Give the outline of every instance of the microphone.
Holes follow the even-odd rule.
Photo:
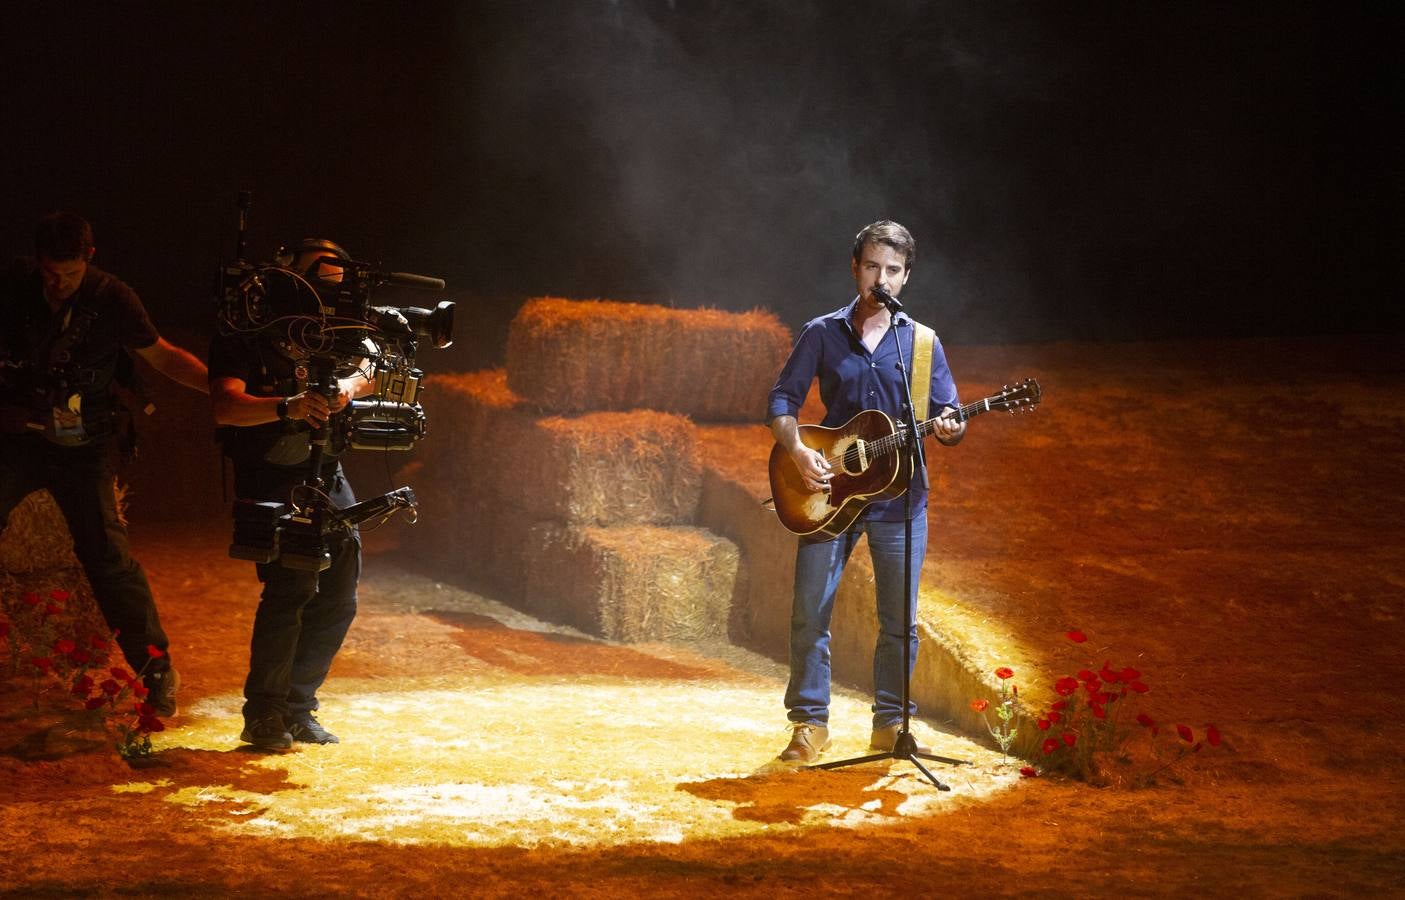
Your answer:
[[[446,284],[443,279],[409,273],[391,272],[383,276],[386,283],[422,290],[441,291],[445,288]]]
[[[903,305],[899,299],[891,294],[880,284],[875,284],[871,289],[871,295],[882,305],[886,307],[892,312],[899,312],[903,311]]]

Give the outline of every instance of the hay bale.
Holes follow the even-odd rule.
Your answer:
[[[460,505],[484,501],[514,506],[537,518],[576,524],[676,524],[692,521],[701,492],[701,464],[692,423],[682,416],[645,410],[537,418],[528,404],[509,389],[502,369],[436,378],[439,395],[432,410],[434,433],[417,447],[416,460],[422,464],[418,492],[438,492],[443,500]]]
[[[626,641],[721,639],[727,635],[728,617],[739,573],[739,554],[733,543],[702,528],[640,526],[576,527],[544,522],[533,527],[525,547],[526,611],[608,639]]]
[[[640,410],[629,413],[602,412],[576,417],[551,417],[537,421],[530,443],[521,449],[522,471],[531,480],[515,486],[523,507],[544,517],[572,524],[678,524],[693,521],[701,491],[701,461],[695,441],[695,426],[683,416]]]
[[[758,310],[740,314],[704,309],[680,310],[642,304],[539,298],[527,301],[510,325],[506,358],[510,389],[546,409],[568,413],[645,408],[689,415],[698,421],[758,421],[764,416],[766,395],[792,346],[790,331],[771,313]]]
[[[0,571],[16,574],[76,566],[71,537],[66,521],[48,491],[42,490],[28,495],[12,511],[0,539]]]

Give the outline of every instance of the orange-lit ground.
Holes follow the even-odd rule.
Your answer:
[[[43,761],[21,758],[33,726],[18,690],[3,692],[3,888],[18,894],[345,895],[668,895],[715,891],[776,895],[900,893],[927,896],[1125,896],[1129,895],[1380,896],[1405,893],[1401,632],[1405,590],[1405,410],[1397,345],[1361,340],[1110,347],[958,348],[951,355],[967,397],[1016,377],[1038,376],[1047,393],[1038,419],[974,422],[968,443],[941,462],[934,546],[955,596],[1048,654],[1049,676],[1065,665],[1060,633],[1078,626],[1108,655],[1137,664],[1154,684],[1147,703],[1163,719],[1220,725],[1229,746],[1200,755],[1153,789],[1101,788],[1047,778],[1003,784],[983,795],[929,801],[901,770],[743,775],[761,768],[784,741],[774,670],[682,649],[620,647],[513,628],[449,602],[396,568],[389,552],[368,559],[365,608],[332,675],[324,718],[348,743],[279,761],[241,752],[212,725],[237,701],[256,586],[248,565],[224,558],[225,523],[175,527],[137,523],[136,550],[150,572],[187,686],[188,729],[163,734],[154,763],[132,771],[106,753],[74,751]],[[664,761],[657,776],[680,810],[731,810],[710,834],[687,821],[685,838],[539,844],[363,839],[306,829],[261,798],[317,794],[323,784],[360,784],[384,814],[398,795],[409,813],[475,801],[442,789],[474,772],[417,774],[461,711],[444,705],[446,678],[490,721],[463,721],[463,741],[493,749],[493,766],[525,784],[547,769],[584,782],[644,745]],[[598,745],[631,729],[591,708],[585,716],[524,701],[518,718],[483,699],[491,690],[532,681],[583,706],[633,681],[734,692],[726,728],[656,720],[613,755]],[[369,760],[394,763],[419,792],[403,796],[363,777]],[[750,704],[770,688],[777,702],[774,725]],[[388,729],[369,698],[396,691]],[[611,827],[648,816],[606,810]],[[297,808],[338,822],[336,813],[311,802]],[[857,828],[835,810],[863,810]],[[597,786],[601,810],[619,793]],[[354,743],[373,731],[376,747]]]

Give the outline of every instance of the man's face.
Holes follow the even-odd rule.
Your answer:
[[[45,298],[52,303],[64,302],[77,291],[83,280],[88,266],[87,257],[68,260],[53,260],[47,257],[40,257],[38,262]]]
[[[888,245],[868,242],[863,245],[858,259],[852,261],[852,268],[857,288],[860,294],[860,303],[870,310],[875,310],[881,306],[872,294],[872,287],[880,284],[893,296],[898,296],[911,274],[906,265],[903,254]]]

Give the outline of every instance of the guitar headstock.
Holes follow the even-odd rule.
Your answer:
[[[1013,414],[1020,411],[1029,412],[1041,402],[1042,391],[1036,379],[1030,378],[1013,386],[1007,385],[987,400],[992,410],[1004,410]]]

